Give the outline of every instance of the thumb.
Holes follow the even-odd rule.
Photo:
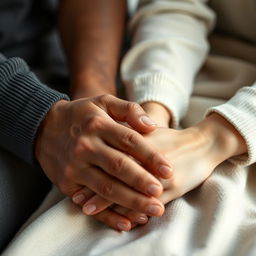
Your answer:
[[[123,100],[115,97],[111,95],[104,95],[95,98],[94,103],[105,111],[112,118],[116,121],[125,122],[127,122],[132,128],[138,132],[143,133],[148,133],[154,131],[157,126],[157,124],[151,119],[148,116],[140,105],[136,103]]]

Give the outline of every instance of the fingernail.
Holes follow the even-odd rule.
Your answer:
[[[84,205],[83,208],[83,212],[88,215],[91,215],[96,209],[96,205],[92,204],[88,204],[90,205]]]
[[[163,165],[161,166],[160,166],[158,170],[160,174],[164,177],[170,177],[170,176],[172,173],[172,169],[170,167]]]
[[[72,201],[76,204],[80,204],[85,198],[84,194],[79,194],[77,195],[73,197],[72,196]]]
[[[155,184],[150,184],[148,187],[147,192],[152,196],[159,196],[161,194],[162,190],[160,186]]]
[[[148,205],[147,212],[151,215],[157,216],[161,214],[162,210],[162,208],[160,206],[156,205],[150,205],[149,207]]]
[[[142,122],[148,126],[156,126],[157,124],[152,120],[148,117],[146,116],[142,116],[140,119]]]
[[[129,230],[129,226],[127,224],[119,222],[118,224],[117,222],[117,225],[118,229],[124,231],[128,231]]]
[[[136,221],[138,224],[143,224],[147,223],[148,219],[146,216],[141,216],[137,218]]]

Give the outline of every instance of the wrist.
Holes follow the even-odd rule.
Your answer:
[[[60,129],[57,128],[63,124],[62,119],[66,120],[65,119],[63,115],[63,108],[70,102],[65,100],[60,100],[55,103],[51,108],[40,125],[40,126],[37,132],[35,143],[35,157],[40,163],[40,157],[42,152],[44,148],[44,142],[47,141],[54,139],[52,138],[56,138],[60,135],[59,133]],[[50,151],[51,149],[47,148],[49,149],[44,149]]]
[[[96,97],[102,95],[108,94],[116,96],[116,91],[108,89],[103,87],[95,86],[79,86],[81,87],[71,88],[71,96],[72,100],[76,100],[78,99],[92,97]]]
[[[76,75],[71,80],[71,93],[72,99],[77,99],[87,97],[95,97],[100,95],[107,94],[116,95],[116,91],[115,82],[114,80],[106,79],[104,81],[96,76],[96,75],[88,77],[88,75]]]
[[[213,113],[207,117],[200,123],[194,126],[197,130],[198,129],[211,146],[211,155],[217,160],[218,164],[232,157],[243,154],[247,153],[247,147],[245,142],[243,138],[237,130],[225,118],[220,115],[216,113]]]

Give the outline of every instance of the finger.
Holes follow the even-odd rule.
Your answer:
[[[94,196],[95,194],[94,192],[86,187],[84,187],[78,191],[77,192],[73,194],[72,199],[73,203],[74,203],[82,207],[84,204],[86,202]]]
[[[141,166],[132,159],[123,153],[103,144],[99,144],[97,148],[100,153],[97,155],[92,156],[91,160],[94,165],[98,166],[106,172],[122,181],[126,184],[140,192],[150,196],[154,196],[157,197],[161,195],[162,191],[162,185],[159,180],[147,171]]]
[[[132,228],[138,225],[142,225],[147,223],[148,222],[148,218],[147,215],[128,209],[118,205],[116,205],[112,208],[112,212],[113,211],[124,216],[129,219],[132,225]]]
[[[103,211],[113,204],[111,201],[106,200],[103,198],[97,195],[95,195],[88,201],[83,205],[83,211],[86,215],[90,215],[93,212],[94,215],[99,213]],[[131,223],[133,228],[139,224],[145,224],[148,222],[148,218],[145,214],[134,211],[121,206],[116,206],[111,210],[113,211],[124,216],[129,219]],[[97,206],[94,208],[90,207],[92,206]]]
[[[138,225],[146,224],[148,222],[148,218],[145,214],[137,212],[121,206],[116,205],[112,210],[114,212],[124,216],[129,219],[131,223],[133,228]],[[85,203],[83,207],[83,212],[87,215],[91,215],[91,210],[95,211],[93,213],[94,215],[99,213],[103,211],[113,204],[112,203],[112,202],[106,200],[97,195],[95,195],[95,196]],[[91,209],[91,205],[96,205],[97,210],[92,208]]]
[[[85,203],[82,208],[83,212],[87,215],[91,215],[92,214],[94,215],[100,212],[101,212],[106,209],[113,204],[113,202],[105,199],[106,198],[103,198],[98,195],[95,195],[87,201]]]
[[[176,199],[174,195],[175,194],[169,191],[165,191],[167,192],[163,192],[165,193],[159,198],[164,205],[174,200],[175,199]]]
[[[155,147],[145,140],[145,138],[136,132],[122,125],[115,123],[107,122],[104,128],[100,131],[100,135],[103,140],[109,145],[130,155],[138,161],[150,172],[154,175],[166,179],[171,177],[173,172],[172,167],[170,163],[165,156],[156,150]]]
[[[55,183],[58,188],[62,194],[63,194],[69,197],[70,198],[72,198],[73,194],[85,187],[72,180],[67,177],[63,177],[65,178],[59,179],[61,180]]]
[[[108,209],[106,209],[106,210],[102,212],[95,215],[94,216],[96,219],[108,226],[119,231],[129,231],[131,228],[131,222],[125,217]]]
[[[169,190],[165,190],[161,196],[160,195],[159,199],[164,205],[182,196],[183,196],[184,193],[180,193],[180,192],[174,189],[167,189]]]
[[[133,102],[129,102],[121,99],[119,99],[111,95],[104,95],[96,98],[95,99],[95,104],[99,106],[105,110],[113,119],[117,121],[126,122],[134,129],[139,132],[146,133],[153,131],[156,127],[157,126],[155,122],[148,117],[142,107],[138,104]]]
[[[138,224],[132,223],[131,225],[131,229],[134,229],[137,225],[138,227]]]
[[[83,132],[87,135],[91,135],[90,139],[86,138],[86,136],[82,136],[77,140],[73,150],[73,155],[69,156],[77,167],[78,163],[83,165],[93,157],[97,159],[101,155],[101,151],[98,147],[103,144],[108,144],[107,148],[110,149],[109,145],[130,155],[140,162],[153,174],[160,177],[167,178],[171,175],[171,171],[169,161],[151,145],[147,142],[145,138],[138,133],[117,123],[110,119],[108,120],[99,116],[89,119],[91,120]],[[103,162],[103,163],[111,161],[112,156],[107,153],[107,158]],[[129,158],[131,163],[131,158],[124,155],[122,158]],[[95,164],[91,160],[91,164]],[[97,132],[95,135],[95,128]],[[155,182],[158,180],[154,178]],[[109,170],[104,168],[103,168],[105,170]]]
[[[89,167],[84,171],[79,173],[79,180],[84,182],[83,186],[84,185],[89,188],[97,194],[102,197],[117,204],[139,212],[142,212],[148,215],[153,216],[161,216],[164,211],[164,206],[160,201],[153,197],[149,197],[136,191],[135,191],[121,182],[98,169],[94,167]]]

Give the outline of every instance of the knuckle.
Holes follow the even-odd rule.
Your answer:
[[[110,165],[110,171],[114,174],[116,175],[122,172],[122,171],[125,167],[126,166],[126,162],[124,158],[120,157],[113,159],[112,160],[112,161]]]
[[[99,97],[100,99],[100,100],[104,101],[108,99],[109,99],[110,95],[108,94],[104,94]]]
[[[133,132],[128,132],[122,136],[120,142],[121,142],[121,146],[125,149],[127,148],[131,148],[133,149],[138,145],[139,141],[139,135]]]
[[[87,119],[86,127],[86,131],[88,132],[92,132],[102,129],[104,125],[104,118],[100,116],[96,115],[92,116]]]
[[[109,99],[110,101],[113,96],[109,94],[104,94],[100,96],[99,96],[98,100],[101,105],[105,105],[106,103],[107,101],[108,103]]]
[[[64,169],[64,173],[62,183],[66,184],[66,183],[74,180],[76,175],[76,170],[70,166],[69,166]]]
[[[110,182],[107,182],[100,184],[99,189],[99,194],[103,196],[103,197],[107,197],[107,198],[112,196],[113,194],[113,184]]]
[[[97,213],[99,214],[94,215],[97,220],[103,223],[111,228],[116,229],[116,224],[115,224],[117,221],[115,214],[114,216],[113,213],[109,212],[100,212],[102,213]]]
[[[129,102],[127,105],[127,112],[131,112],[131,113],[135,112],[140,111],[142,110],[141,106],[137,103],[133,102]]]
[[[131,209],[132,209],[136,211],[144,211],[146,206],[145,207],[145,203],[144,200],[139,197],[134,197],[131,201]]]
[[[80,157],[85,155],[86,153],[93,152],[93,144],[88,140],[84,138],[80,138],[77,143],[73,150],[73,151],[72,155],[73,159],[79,159]]]
[[[136,223],[136,221],[141,215],[142,214],[135,211],[131,210],[129,211],[128,212],[124,214],[132,223]]]
[[[147,158],[151,165],[153,163],[158,164],[159,160],[159,154],[156,150],[152,150],[149,154],[148,158]]]
[[[67,188],[67,187],[65,183],[66,182],[61,181],[63,182],[61,182],[58,184],[58,188],[62,194],[67,195],[68,195]]]
[[[133,185],[133,187],[138,188],[136,189],[143,187],[145,191],[146,186],[144,186],[145,182],[145,177],[141,175],[137,174],[134,178],[132,183]]]
[[[77,186],[71,181],[64,178],[60,185],[58,187],[60,191],[64,194],[69,197],[72,197],[73,195],[77,190]]]
[[[111,221],[109,215],[100,213],[97,214],[93,216],[99,221],[110,227],[111,227]]]

